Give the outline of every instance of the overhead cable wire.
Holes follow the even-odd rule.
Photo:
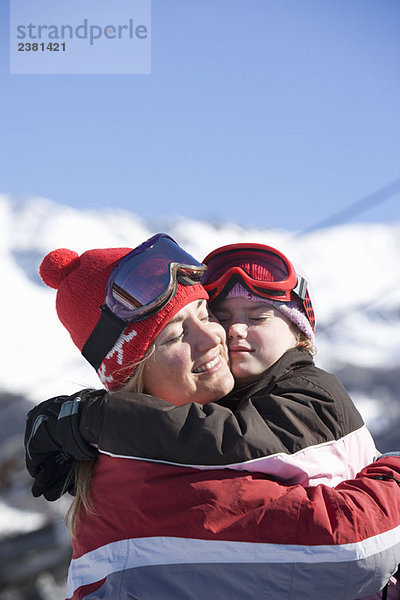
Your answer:
[[[362,198],[354,202],[348,206],[334,213],[328,217],[294,235],[295,238],[308,234],[318,229],[332,226],[348,222],[355,216],[362,213],[371,208],[385,201],[400,192],[400,178],[397,179]]]
[[[356,215],[362,213],[394,196],[400,192],[400,178],[397,178],[388,184],[356,201],[345,208],[332,214],[332,215],[309,227],[294,235],[294,239],[300,237],[318,229],[332,226],[347,222]],[[381,298],[392,290],[393,286],[382,291],[374,298],[367,303],[361,303],[357,304],[346,311],[338,311],[328,322],[321,326],[322,331],[331,327],[350,313],[354,314],[366,310],[376,303]]]

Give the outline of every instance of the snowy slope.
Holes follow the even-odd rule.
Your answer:
[[[0,389],[25,394],[35,402],[60,393],[71,393],[82,387],[100,385],[96,375],[84,361],[57,319],[54,306],[55,292],[42,284],[37,272],[41,260],[48,251],[58,247],[66,247],[81,252],[89,248],[119,246],[133,247],[157,231],[166,231],[199,259],[217,246],[242,241],[262,242],[279,248],[301,266],[311,281],[317,317],[317,365],[338,371],[344,365],[354,365],[363,368],[394,369],[400,365],[400,225],[356,224],[321,230],[302,236],[289,231],[268,229],[245,229],[234,223],[214,224],[182,218],[174,221],[145,221],[136,215],[134,205],[131,213],[113,210],[103,211],[77,210],[42,199],[34,199],[22,204],[0,195],[0,245],[2,282],[1,305],[1,354]]]

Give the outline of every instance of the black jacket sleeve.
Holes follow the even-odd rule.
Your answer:
[[[250,426],[246,420],[238,419],[230,409],[213,403],[203,405],[192,403],[180,406],[176,406],[154,397],[143,394],[120,392],[106,393],[103,397],[89,399],[82,404],[80,431],[87,442],[97,444],[101,450],[114,454],[150,458],[184,464],[220,465],[244,461],[265,455],[265,450],[268,443],[267,427],[260,417]]]
[[[345,426],[340,418],[335,418],[334,402],[322,394],[300,396],[281,391],[278,395],[272,394],[242,400],[234,413],[229,407],[213,403],[202,405],[193,403],[177,406],[147,395],[122,392],[107,393],[102,398],[94,398],[83,403],[80,432],[87,441],[98,445],[101,450],[114,454],[161,460],[187,465],[224,465],[238,463],[278,453],[291,454],[307,447],[338,439],[364,425],[360,416],[356,410],[352,419],[347,419]]]
[[[241,392],[241,398],[229,396],[220,401],[202,405],[193,403],[177,406],[147,395],[122,392],[107,393],[101,398],[92,398],[83,402],[80,429],[82,435],[89,443],[97,443],[100,449],[109,453],[161,460],[188,465],[225,465],[238,463],[279,453],[292,454],[305,448],[330,441],[338,440],[363,426],[363,420],[341,384],[334,376],[316,367],[311,356],[303,349],[293,348],[285,353],[256,383]]]

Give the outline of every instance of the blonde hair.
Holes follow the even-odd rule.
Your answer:
[[[76,520],[78,515],[79,510],[83,507],[88,513],[96,514],[92,504],[91,491],[91,482],[94,468],[97,458],[85,461],[76,461],[68,479],[64,486],[64,491],[66,491],[73,478],[75,482],[75,497],[70,506],[67,512],[65,520],[70,529],[72,535],[75,535]],[[140,393],[144,392],[144,376],[145,364],[154,352],[155,348],[153,343],[148,349],[143,357],[140,361],[130,365],[132,375],[127,382],[121,389],[133,393]]]
[[[311,341],[306,335],[303,331],[299,330],[296,326],[297,332],[296,330],[297,343],[296,347],[304,348],[313,357],[316,353],[316,349],[312,342]]]

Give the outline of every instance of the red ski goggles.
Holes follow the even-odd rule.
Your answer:
[[[160,233],[155,235],[130,252],[117,263],[108,279],[104,304],[100,307],[101,315],[94,329],[82,349],[83,356],[97,369],[128,323],[145,319],[156,313],[174,297],[179,282],[185,285],[194,285],[200,283],[206,267],[185,251],[168,235]]]
[[[209,295],[211,304],[219,298],[223,299],[238,282],[252,293],[258,296],[281,302],[288,302],[296,298],[300,300],[313,330],[315,329],[315,317],[310,297],[307,288],[307,281],[301,276],[297,274],[292,264],[285,255],[273,248],[262,244],[251,244],[244,243],[224,246],[213,251],[203,261],[207,266],[207,270],[203,277],[202,282]]]

